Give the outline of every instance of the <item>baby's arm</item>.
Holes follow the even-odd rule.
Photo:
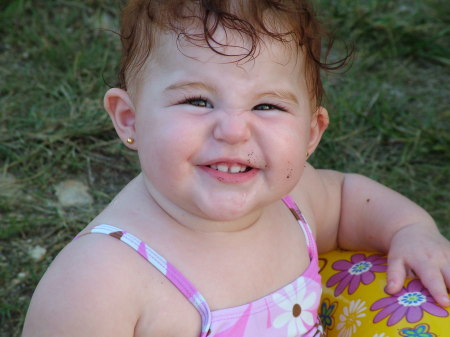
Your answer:
[[[440,234],[435,223],[429,214],[413,202],[396,192],[363,176],[352,174],[345,174],[342,186],[341,215],[339,226],[338,242],[341,247],[351,249],[368,247],[389,253],[388,258],[388,286],[387,291],[394,293],[400,290],[407,275],[411,272],[417,274],[433,296],[441,305],[448,306],[450,303],[446,289],[445,284],[450,288],[450,242]]]
[[[331,171],[316,171],[319,181],[325,186],[321,194],[325,195],[326,204],[318,202],[313,203],[313,211],[315,215],[322,209],[340,209],[334,216],[326,218],[319,222],[318,230],[318,244],[329,249],[336,245],[341,248],[352,250],[376,250],[388,253],[388,292],[394,293],[400,290],[407,275],[413,272],[419,276],[432,295],[441,305],[446,306],[450,305],[446,287],[450,287],[450,242],[440,234],[435,223],[428,213],[411,201],[398,193],[368,178],[354,174],[343,174]],[[335,235],[330,235],[335,230]]]

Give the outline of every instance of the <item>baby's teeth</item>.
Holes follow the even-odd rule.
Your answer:
[[[226,165],[220,164],[218,165],[217,166],[217,170],[221,172],[228,172],[228,166]]]
[[[229,170],[230,173],[237,173],[241,172],[241,168],[243,168],[239,165],[234,165],[230,167]]]
[[[217,165],[214,164],[210,165],[211,168],[221,172],[230,173],[241,173],[246,171],[247,167],[242,165],[237,164],[233,165],[230,168],[228,165],[224,164],[219,164]]]

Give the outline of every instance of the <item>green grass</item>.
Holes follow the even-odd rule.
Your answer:
[[[18,336],[32,291],[48,265],[59,251],[137,172],[136,156],[119,144],[111,124],[102,108],[102,97],[108,83],[114,84],[119,52],[117,36],[100,28],[117,29],[117,13],[119,1],[105,0],[68,1],[20,0],[7,0],[0,2],[0,175],[15,178],[0,186],[0,315],[0,336]],[[450,238],[449,183],[450,142],[448,130],[450,115],[448,94],[450,90],[450,54],[449,41],[450,11],[443,1],[386,1],[320,0],[321,16],[334,27],[335,36],[355,43],[355,57],[351,69],[343,75],[326,75],[327,102],[332,124],[312,161],[315,166],[362,173],[398,190],[420,204],[432,214],[446,236]],[[67,178],[76,178],[87,183],[96,202],[91,207],[63,209],[56,202],[54,186]],[[43,261],[36,263],[29,258],[28,250],[35,245],[46,247],[47,253]],[[344,45],[338,41],[336,51],[331,57],[338,57]]]

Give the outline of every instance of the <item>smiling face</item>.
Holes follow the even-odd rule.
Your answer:
[[[175,35],[165,34],[159,41],[159,46],[149,59],[131,90],[130,115],[124,119],[129,127],[126,132],[118,131],[123,139],[132,136],[137,141],[131,147],[137,148],[148,191],[158,204],[170,214],[188,214],[198,218],[216,221],[231,221],[259,212],[261,208],[279,199],[293,189],[302,174],[307,151],[311,153],[317,144],[325,127],[319,122],[308,93],[301,59],[298,54],[285,46],[272,41],[262,44],[260,52],[254,60],[235,63],[231,56],[222,56],[205,47],[195,46],[186,41],[177,44]],[[227,47],[226,54],[234,54],[232,48]]]

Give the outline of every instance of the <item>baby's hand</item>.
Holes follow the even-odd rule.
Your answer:
[[[386,291],[393,294],[401,290],[407,276],[417,275],[433,297],[442,307],[450,306],[450,300],[446,287],[450,290],[450,242],[437,231],[421,224],[414,224],[403,228],[396,233],[392,238],[388,258],[387,281],[388,283]]]

